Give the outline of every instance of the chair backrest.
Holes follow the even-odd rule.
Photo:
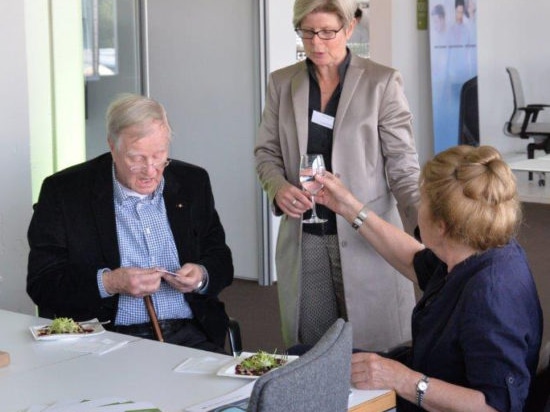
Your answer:
[[[521,123],[524,115],[518,108],[525,107],[525,100],[522,86],[520,77],[518,72],[516,68],[510,67],[506,67],[506,70],[509,76],[513,95],[513,100],[514,108],[509,121],[506,125],[506,130],[511,134],[517,135],[517,131],[511,129],[515,123],[516,124]]]
[[[516,68],[512,67],[506,67],[506,72],[507,70],[510,80],[513,94],[514,102],[514,109],[525,106],[525,101],[524,94],[520,77],[518,72]]]
[[[478,95],[478,86],[477,75],[464,83],[461,90],[460,100],[459,123],[459,144],[464,144],[474,146],[479,146],[480,141],[479,132],[479,118]]]
[[[332,412],[347,411],[350,388],[352,341],[351,324],[338,319],[315,346],[298,359],[280,368],[261,376],[254,385],[247,412],[274,412],[301,411]]]

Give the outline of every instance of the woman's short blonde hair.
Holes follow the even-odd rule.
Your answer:
[[[150,120],[156,120],[161,122],[168,130],[171,137],[171,129],[165,109],[162,104],[151,98],[136,94],[128,93],[122,93],[108,107],[106,115],[106,119],[108,139],[117,147],[119,135],[121,131],[128,127],[141,125]]]
[[[480,251],[505,245],[517,232],[521,217],[521,208],[517,193],[515,176],[496,148],[488,146],[473,147],[469,146],[456,146],[438,154],[424,166],[420,177],[422,194],[429,203],[428,207],[434,220],[443,222],[447,230],[447,237]]]
[[[346,27],[352,22],[356,10],[358,6],[356,0],[296,0],[294,4],[293,15],[293,24],[295,28],[299,28],[302,21],[308,14],[315,12],[335,13],[338,17],[341,23]]]

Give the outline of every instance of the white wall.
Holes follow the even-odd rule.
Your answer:
[[[0,54],[2,61],[0,68],[0,88],[2,95],[0,102],[0,123],[2,127],[0,158],[2,169],[0,176],[0,185],[2,192],[0,207],[0,308],[27,313],[32,313],[34,306],[25,291],[26,279],[26,266],[28,250],[26,238],[26,231],[32,211],[30,165],[27,76],[27,66],[25,48],[25,34],[24,1],[1,1],[0,6],[0,15],[3,21],[0,25]]]
[[[268,45],[267,49],[268,53],[267,57],[268,63],[267,69],[268,73],[296,62],[296,36],[292,22],[292,9],[294,0],[267,0],[266,15],[267,22],[266,26],[267,32],[266,41]]]
[[[513,66],[517,68],[522,79],[527,103],[550,103],[550,48],[548,42],[550,38],[550,2],[546,0],[532,0],[519,2],[514,0],[478,0],[478,45],[480,121],[481,143],[497,146],[504,153],[520,150],[525,152],[527,141],[505,136],[502,131],[504,122],[508,120],[513,108],[513,99],[508,76],[505,70],[505,66]],[[550,111],[547,110],[543,118],[549,121]]]

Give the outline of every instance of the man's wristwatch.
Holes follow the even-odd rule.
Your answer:
[[[202,278],[200,282],[197,285],[193,292],[197,293],[200,292],[205,285],[207,278],[207,274],[206,269],[204,266],[200,265],[200,267],[202,271]]]
[[[417,382],[416,387],[416,399],[417,405],[418,407],[422,407],[422,403],[426,390],[427,392],[429,382],[429,378],[425,375],[423,375],[421,379]]]

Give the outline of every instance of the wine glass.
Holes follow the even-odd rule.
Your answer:
[[[300,182],[304,190],[308,192],[311,196],[311,199],[313,204],[311,218],[303,220],[303,223],[309,224],[312,223],[322,223],[328,221],[325,219],[319,218],[316,213],[315,195],[322,189],[323,185],[314,179],[316,174],[324,175],[325,171],[325,166],[323,156],[319,154],[305,154],[301,156],[300,169]]]

